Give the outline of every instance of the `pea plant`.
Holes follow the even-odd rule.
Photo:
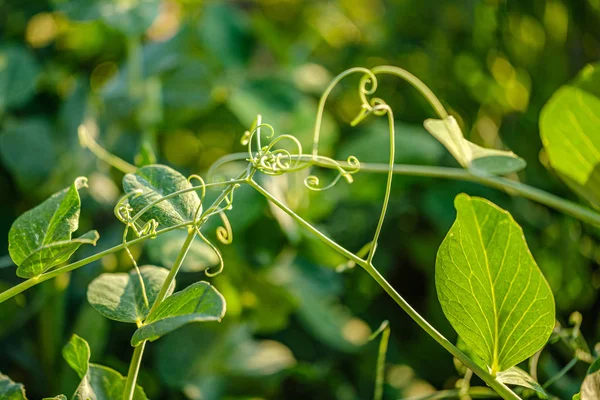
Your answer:
[[[134,265],[129,273],[103,273],[90,283],[87,293],[88,302],[104,317],[138,327],[131,338],[133,352],[127,377],[105,366],[90,363],[90,348],[85,340],[75,334],[63,350],[63,357],[81,379],[73,399],[147,399],[143,389],[136,384],[146,346],[186,324],[218,322],[226,316],[226,300],[213,285],[203,280],[176,291],[176,277],[194,240],[202,241],[217,255],[218,267],[205,270],[208,279],[224,271],[224,260],[218,247],[231,243],[234,235],[226,212],[234,207],[236,189],[243,185],[250,186],[298,224],[348,261],[348,267],[360,266],[422,329],[454,357],[461,377],[455,390],[442,391],[430,398],[555,398],[551,387],[578,362],[591,364],[576,399],[600,399],[600,360],[580,333],[581,315],[575,312],[566,328],[556,321],[554,296],[528,247],[523,231],[509,212],[483,198],[460,194],[455,198],[456,219],[439,248],[435,268],[435,282],[440,306],[459,338],[455,344],[439,332],[400,295],[377,270],[374,260],[388,208],[394,174],[473,181],[534,201],[593,225],[600,225],[600,212],[504,177],[526,168],[526,161],[510,151],[483,148],[465,139],[458,121],[449,114],[433,92],[411,73],[396,67],[382,66],[371,69],[353,68],[338,75],[322,95],[318,107],[311,152],[304,153],[300,140],[289,134],[279,134],[259,117],[241,139],[248,152],[223,157],[210,168],[207,181],[198,175],[185,176],[168,166],[152,164],[137,168],[107,152],[80,126],[80,139],[95,155],[126,173],[122,183],[124,194],[114,208],[115,217],[124,225],[121,244],[69,264],[70,257],[83,245],[95,245],[101,236],[94,230],[75,238],[81,206],[79,191],[87,187],[87,178],[77,177],[71,185],[22,215],[13,224],[9,234],[9,252],[22,282],[0,294],[1,303],[36,285],[89,264],[112,253],[125,251]],[[572,189],[596,207],[600,206],[600,182],[595,166],[600,162],[600,66],[590,65],[575,80],[555,93],[543,110],[540,120],[542,139],[552,167]],[[310,170],[304,182],[307,190],[324,191],[341,182],[352,184],[355,173],[383,173],[388,177],[377,224],[371,241],[355,252],[332,240],[266,188],[269,177],[302,171]],[[327,100],[337,83],[351,75],[360,75],[358,95],[362,104],[352,125],[358,125],[367,118],[387,117],[389,140],[389,162],[385,164],[362,163],[354,156],[339,161],[320,153],[321,123]],[[424,121],[425,128],[446,147],[462,168],[395,165],[394,111],[383,99],[375,97],[379,75],[392,75],[405,80],[425,97],[439,117]],[[172,266],[139,265],[129,247],[176,229],[188,232]],[[538,382],[537,363],[544,348],[559,343],[568,345],[574,359],[546,382]],[[391,330],[385,321],[373,336],[381,335],[373,398],[382,399],[386,348]],[[0,374],[0,397],[4,399],[26,399],[23,386]],[[223,165],[230,163],[240,166],[236,176],[225,175]],[[215,232],[209,235],[207,221],[217,218],[221,221]],[[472,375],[478,376],[488,386],[470,386]],[[206,201],[208,191],[213,191],[213,202]],[[51,399],[67,399],[64,394]]]

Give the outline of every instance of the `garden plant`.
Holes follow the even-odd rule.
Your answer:
[[[529,249],[524,232],[510,213],[484,198],[460,194],[454,200],[456,219],[436,252],[435,283],[440,307],[459,337],[456,344],[437,330],[380,274],[376,256],[390,204],[394,176],[407,175],[424,179],[432,177],[476,182],[536,202],[596,227],[600,224],[600,184],[597,166],[600,162],[600,65],[588,65],[574,80],[560,88],[545,105],[539,121],[541,136],[552,168],[591,208],[516,181],[513,174],[526,168],[526,160],[509,151],[482,147],[465,139],[458,120],[450,114],[431,90],[412,74],[398,67],[352,68],[336,76],[319,99],[311,150],[306,153],[299,139],[291,134],[277,132],[259,115],[240,140],[248,151],[227,155],[214,162],[206,177],[191,175],[187,177],[169,166],[153,163],[151,156],[134,166],[105,150],[91,134],[85,123],[79,126],[79,141],[102,161],[123,172],[122,187],[124,194],[114,207],[115,217],[123,224],[122,243],[69,263],[75,252],[103,240],[95,229],[72,238],[79,227],[80,193],[90,185],[86,177],[74,177],[72,184],[20,216],[12,225],[9,235],[9,253],[22,282],[0,293],[0,306],[30,288],[118,252],[126,253],[134,267],[128,272],[102,273],[88,285],[87,300],[101,316],[137,327],[131,338],[131,361],[126,377],[110,368],[90,362],[90,345],[75,334],[62,350],[64,359],[80,378],[73,399],[147,399],[144,389],[137,384],[144,354],[153,342],[188,324],[213,324],[227,318],[225,298],[210,278],[228,272],[220,249],[233,241],[235,234],[227,215],[229,211],[246,207],[235,195],[243,187],[249,187],[271,203],[273,213],[304,230],[345,259],[337,270],[363,269],[416,324],[454,358],[461,377],[454,388],[422,398],[556,398],[552,389],[578,362],[590,364],[579,393],[572,398],[585,400],[600,399],[600,359],[593,343],[588,343],[580,333],[581,315],[574,312],[568,327],[557,322],[553,292]],[[377,204],[380,209],[371,240],[359,248],[347,248],[295,211],[283,198],[268,189],[276,177],[301,176],[306,191],[321,192],[340,185],[352,185],[354,178],[364,174],[385,174],[385,193]],[[320,144],[327,134],[321,124],[328,100],[341,80],[357,79],[360,105],[351,124],[356,126],[371,118],[385,119],[389,143],[388,164],[366,163],[351,155],[345,160],[337,160],[323,153]],[[424,122],[425,129],[446,148],[462,168],[397,164],[394,110],[384,99],[377,97],[379,81],[384,74],[405,80],[425,98],[438,116]],[[162,236],[175,230],[186,233],[172,265],[139,265],[131,246],[144,242],[150,247]],[[216,266],[205,269],[206,279],[180,288],[176,280],[195,241],[201,241],[217,260]],[[572,352],[572,361],[544,382],[538,381],[538,361],[542,352],[551,351],[553,346],[566,346]],[[374,399],[381,400],[384,394],[385,357],[391,328],[385,320],[371,337],[380,339],[377,365],[373,367]],[[0,374],[0,399],[26,399],[24,387]],[[202,341],[192,351],[204,352]],[[58,399],[71,398],[70,394],[50,398]],[[471,385],[476,376],[483,384]]]

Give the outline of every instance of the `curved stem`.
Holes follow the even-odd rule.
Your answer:
[[[395,157],[395,139],[394,118],[392,110],[386,105],[387,116],[388,114],[389,137],[390,143],[389,154],[389,158],[387,170],[387,177],[385,193],[379,220],[376,229],[367,258],[367,263],[371,264],[377,248],[378,241],[385,218],[386,215],[392,188],[393,173],[393,169]]]
[[[263,188],[254,181],[250,179],[249,184],[297,222],[334,250],[363,267],[388,294],[418,325],[444,348],[481,378],[501,396],[505,399],[512,400],[520,400],[520,398],[505,385],[495,379],[495,377],[474,362],[427,322],[409,303],[404,300],[376,269],[373,265],[355,255],[326,236]]]
[[[404,80],[418,90],[429,102],[441,119],[447,118],[448,114],[438,98],[435,95],[422,81],[412,74],[401,68],[393,66],[378,66],[371,70],[375,75],[382,74],[387,74],[396,76]]]

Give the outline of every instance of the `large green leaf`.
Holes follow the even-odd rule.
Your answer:
[[[461,193],[455,200],[457,218],[439,249],[436,264],[436,284],[439,300],[446,316],[465,343],[495,374],[513,367],[533,354],[545,345],[554,327],[555,311],[553,296],[549,286],[529,250],[521,228],[507,211],[482,198],[473,198]]]
[[[212,286],[209,283],[201,281],[191,285],[185,289],[170,296],[148,316],[143,326],[138,329],[134,334],[131,341],[132,346],[138,346],[142,341],[147,340],[153,341],[170,332],[184,325],[192,322],[215,321],[220,321],[224,315],[226,310],[226,305],[224,297]]]
[[[122,322],[135,323],[140,323],[145,319],[169,272],[167,269],[149,265],[145,265],[140,268],[148,303],[147,305],[144,298],[140,277],[135,269],[127,273],[106,273],[99,276],[88,285],[87,297],[90,304],[101,314],[110,319]],[[171,294],[174,289],[173,284],[167,294]]]
[[[9,377],[0,373],[0,399],[5,400],[26,400],[25,390],[22,384],[13,382]]]
[[[125,387],[126,378],[116,371],[107,367],[91,363],[89,363],[91,352],[88,343],[83,339],[77,335],[73,335],[70,341],[63,349],[63,356],[69,365],[75,370],[81,381],[73,397],[75,400],[121,400]],[[148,400],[141,386],[136,386],[133,399],[136,400]]]
[[[478,172],[495,175],[503,175],[522,170],[526,167],[526,162],[521,158],[512,152],[493,149],[487,149],[479,146],[465,139],[461,130],[454,117],[450,116],[443,120],[429,119],[425,121],[424,125],[427,130],[445,146],[454,157],[463,167]]]
[[[20,216],[13,224],[9,233],[9,253],[14,263],[18,266],[17,275],[23,278],[29,278],[37,276],[59,264],[66,262],[75,251],[83,244],[90,244],[95,245],[99,236],[96,231],[90,231],[76,239],[71,239],[71,234],[78,229],[80,209],[81,204],[78,189],[87,186],[87,179],[83,177],[78,177],[71,186],[55,194],[36,207]]]
[[[551,165],[554,169],[571,188],[594,205],[600,208],[600,63],[586,66],[576,79],[569,84],[562,87],[553,95],[544,107],[540,116],[540,129],[541,137]]]
[[[533,377],[523,370],[517,367],[512,367],[504,371],[500,372],[496,377],[497,380],[503,383],[510,385],[514,385],[524,387],[532,390],[536,392],[539,398],[544,399],[548,398],[548,395],[541,385],[533,379]]]
[[[123,179],[123,187],[126,194],[135,191],[140,191],[141,195],[131,197],[129,202],[136,213],[149,204],[169,194],[192,187],[189,181],[181,174],[168,166],[160,165],[150,165],[139,169],[133,174],[126,174]],[[141,218],[142,222],[153,219],[159,223],[161,227],[167,227],[193,220],[200,205],[200,199],[197,192],[193,191],[174,196],[158,203],[145,212]]]

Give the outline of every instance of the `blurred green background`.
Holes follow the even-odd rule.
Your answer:
[[[120,243],[123,226],[113,217],[113,207],[121,192],[121,174],[78,145],[77,128],[83,122],[104,147],[133,164],[157,160],[186,174],[203,173],[220,156],[245,150],[239,140],[258,113],[280,133],[295,133],[309,149],[319,95],[333,76],[352,66],[398,65],[412,72],[427,84],[459,120],[470,140],[488,147],[509,148],[526,159],[529,168],[513,178],[572,199],[573,195],[547,167],[538,132],[538,113],[551,94],[587,63],[600,58],[600,0],[475,1],[427,0],[314,1],[282,0],[207,2],[192,0],[0,0],[0,256],[7,254],[8,230],[17,216],[83,174],[90,179],[90,189],[84,192],[80,231],[95,228],[102,234],[97,248],[78,251],[76,258]],[[364,272],[355,268],[339,275],[334,269],[343,260],[279,213],[248,187],[237,190],[230,216],[234,231],[234,244],[223,248],[227,268],[212,282],[227,298],[228,312],[221,324],[190,325],[148,346],[140,381],[150,399],[367,399],[372,397],[377,345],[367,337],[387,318],[392,329],[386,372],[385,398],[395,399],[453,387],[459,377],[450,355],[422,332]],[[375,265],[407,300],[447,336],[456,338],[438,305],[433,278],[436,251],[455,216],[453,197],[460,192],[484,196],[511,211],[524,230],[531,250],[555,292],[558,320],[565,325],[571,311],[580,310],[584,316],[583,329],[591,344],[599,340],[600,237],[595,229],[533,203],[473,184],[424,178],[397,177]],[[0,306],[0,371],[25,384],[30,398],[73,392],[77,381],[59,353],[73,331],[91,342],[92,360],[126,373],[132,350],[128,343],[134,327],[105,320],[86,303],[86,285],[103,271],[127,270],[132,267],[125,254],[118,254],[37,287]],[[310,193],[302,186],[303,174],[262,181],[266,187],[340,243],[355,251],[371,240],[382,200],[385,177],[358,174],[353,185],[342,182],[328,192]],[[322,152],[341,159],[353,154],[362,161],[387,162],[386,121],[371,119],[357,128],[348,127],[359,108],[356,78],[345,81],[332,95],[324,119]],[[397,121],[397,163],[457,166],[446,150],[421,127],[423,119],[434,116],[427,103],[403,82],[382,77],[378,94],[393,106]],[[183,238],[176,233],[132,249],[142,264],[170,265]],[[202,270],[216,262],[212,253],[199,243],[193,250],[178,281],[179,287],[205,278]],[[553,349],[543,354],[539,364],[541,381],[560,370],[572,355]],[[554,388],[563,399],[577,390],[586,368],[583,364]],[[19,282],[5,256],[1,260],[0,289]]]

